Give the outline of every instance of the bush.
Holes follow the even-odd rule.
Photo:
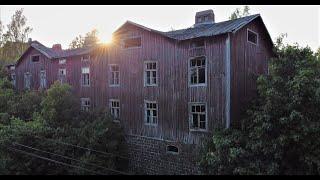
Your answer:
[[[15,98],[15,92],[14,92],[12,84],[5,78],[0,78],[0,112],[8,112],[10,109],[10,104]]]

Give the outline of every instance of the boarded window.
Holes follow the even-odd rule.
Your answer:
[[[110,65],[110,78],[109,83],[110,81],[110,86],[119,86],[120,84],[120,72],[119,65]]]
[[[154,101],[145,101],[145,124],[150,125],[157,125],[158,116],[158,112],[157,103]]]
[[[24,74],[24,85],[25,89],[30,90],[31,88],[31,73],[27,72]]]
[[[168,145],[167,148],[167,153],[178,154],[179,152],[179,151],[178,147],[172,145]]]
[[[194,58],[190,60],[189,69],[190,70],[189,77],[189,81],[191,85],[195,85],[204,84],[206,83],[206,58],[204,56],[200,57]]]
[[[139,47],[141,46],[141,37],[133,37],[135,38],[130,38],[124,39],[124,48],[128,48]]]
[[[81,82],[82,86],[90,86],[90,71],[89,67],[84,67],[86,68],[82,68],[82,76],[81,80],[82,78],[82,84]]]
[[[250,42],[254,44],[257,44],[258,38],[258,34],[250,30],[248,30],[247,37],[248,42]]]
[[[31,61],[34,62],[39,62],[40,58],[40,55],[32,55],[31,57]]]
[[[45,89],[46,87],[46,72],[47,71],[43,70],[41,71],[40,72],[40,89]]]
[[[117,99],[111,99],[110,102],[110,112],[115,121],[119,121],[120,117],[120,101]]]
[[[60,82],[61,83],[66,83],[66,73],[67,73],[65,68],[60,68],[58,72],[58,78]]]
[[[153,61],[154,62],[147,61],[149,62],[145,62],[144,67],[145,65],[144,70],[145,68],[144,75],[144,80],[145,86],[156,86],[157,84],[157,62]]]
[[[91,103],[90,102],[90,98],[81,98],[81,110],[84,111],[89,111],[90,109]]]
[[[206,107],[205,103],[192,103],[189,108],[190,124],[190,129],[193,130],[206,130]]]

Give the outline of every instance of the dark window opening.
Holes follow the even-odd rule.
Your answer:
[[[167,152],[170,153],[178,154],[179,152],[178,148],[176,146],[170,145],[168,146],[167,147]]]
[[[257,34],[249,30],[248,31],[248,41],[252,43],[257,44]]]
[[[39,62],[40,58],[40,56],[38,55],[34,56],[31,56],[32,63],[33,62]]]
[[[141,45],[141,37],[136,37],[138,38],[129,38],[124,40],[124,48],[125,48],[140,47]]]
[[[190,83],[191,85],[200,84],[205,84],[206,82],[206,68],[205,57],[196,57],[198,58],[191,59],[190,62]]]

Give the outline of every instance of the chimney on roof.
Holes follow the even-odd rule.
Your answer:
[[[32,42],[32,38],[28,38],[28,44],[31,44]]]
[[[210,9],[210,10],[201,11],[196,13],[195,20],[195,26],[202,24],[211,24],[215,23],[215,16],[213,10]]]
[[[53,50],[56,51],[61,51],[62,49],[61,44],[54,44],[52,47]]]

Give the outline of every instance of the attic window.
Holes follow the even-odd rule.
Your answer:
[[[81,60],[84,61],[89,61],[90,59],[90,55],[85,55],[81,57]]]
[[[258,39],[258,34],[257,33],[252,31],[248,29],[247,32],[247,41],[256,45],[257,45]]]
[[[34,62],[39,62],[40,58],[40,55],[32,55],[31,57],[31,61]]]
[[[167,153],[176,154],[180,153],[179,152],[179,151],[178,147],[172,145],[168,145],[167,148]]]
[[[128,38],[124,40],[124,47],[125,49],[128,48],[140,47],[141,45],[141,37],[135,37],[133,38]]]

